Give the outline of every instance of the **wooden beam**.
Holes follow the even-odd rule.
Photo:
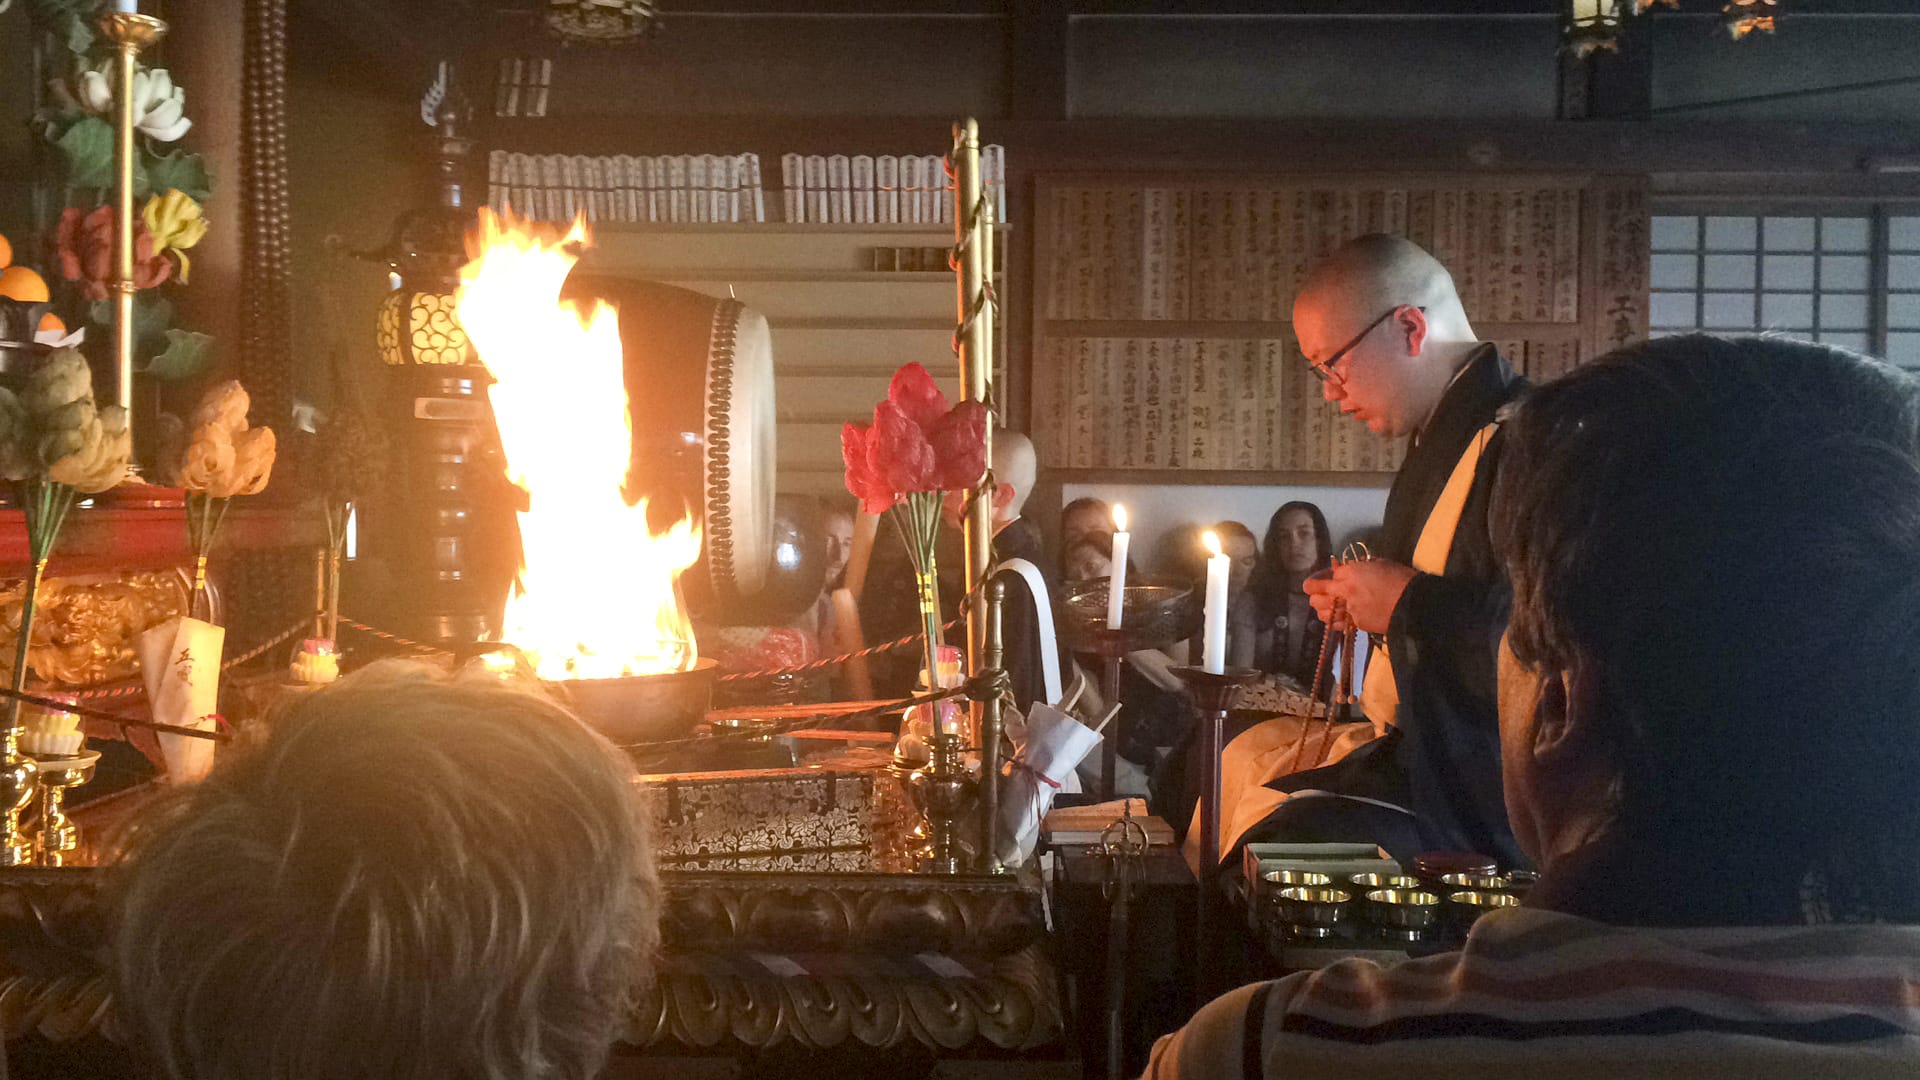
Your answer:
[[[1009,35],[1008,78],[1011,115],[1019,120],[1062,121],[1069,115],[1069,20],[1064,6],[1056,0],[1011,0],[1012,21]]]

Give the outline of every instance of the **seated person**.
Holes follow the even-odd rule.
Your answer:
[[[1062,509],[1060,519],[1060,551],[1064,557],[1065,552],[1094,532],[1111,532],[1114,527],[1111,506],[1104,500],[1091,497],[1082,497],[1072,501]]]
[[[1328,566],[1332,555],[1329,527],[1321,510],[1312,502],[1294,501],[1282,505],[1270,519],[1264,547],[1247,589],[1246,601],[1229,611],[1238,633],[1230,636],[1230,663],[1289,678],[1303,687],[1312,687],[1325,631],[1301,585],[1309,574]]]
[[[160,1075],[207,1080],[409,1077],[590,1078],[605,1062],[635,988],[649,977],[661,903],[648,828],[627,760],[559,704],[488,675],[452,681],[416,664],[377,665],[290,703],[267,719],[263,739],[227,750],[205,781],[173,790],[140,817],[114,880],[116,1011],[125,1031]]]
[[[1160,650],[1137,650],[1128,654],[1121,670],[1120,695],[1127,711],[1117,720],[1117,754],[1125,764],[1116,770],[1116,791],[1129,794],[1145,794],[1148,778],[1165,750],[1179,742],[1191,727],[1192,714],[1183,684],[1173,672],[1174,662]],[[1064,554],[1069,574],[1066,584],[1109,578],[1112,574],[1112,534],[1095,530]],[[1091,654],[1075,657],[1089,676],[1085,711],[1096,721],[1106,710],[1107,703],[1100,699],[1102,660]],[[1083,761],[1080,770],[1090,789],[1095,786],[1104,758],[1096,752]],[[1127,571],[1130,579],[1137,579],[1139,571],[1130,558]],[[1116,734],[1110,725],[1107,734]]]
[[[996,483],[992,493],[993,563],[1023,558],[1039,570],[1051,596],[1057,590],[1037,526],[1022,513],[1037,477],[1037,463],[1032,442],[1021,433],[996,428],[992,441],[991,468]],[[914,576],[903,545],[892,526],[883,525],[860,604],[861,620],[869,642],[880,643],[915,633],[921,625]],[[1033,594],[1020,576],[1007,573],[1006,606],[1003,615],[1004,664],[1011,678],[1015,700],[1022,709],[1045,697],[1041,642]],[[963,500],[958,492],[949,492],[945,507],[945,528],[940,530],[937,560],[943,614],[949,619],[965,616],[961,606],[965,568],[961,516]],[[872,662],[877,692],[903,697],[913,691],[922,662],[917,652],[906,648]],[[947,644],[963,644],[965,631],[957,628],[946,636]],[[1056,633],[1056,659],[1064,676],[1068,668]]]
[[[1386,967],[1358,959],[1229,992],[1155,1047],[1147,1077],[1294,1076],[1789,1077],[1913,1076],[1920,1061],[1920,807],[1912,788],[1920,763],[1920,387],[1910,375],[1834,348],[1765,338],[1730,341],[1689,335],[1626,348],[1532,392],[1509,425],[1515,452],[1495,485],[1492,535],[1513,581],[1513,611],[1499,656],[1499,722],[1505,798],[1516,837],[1543,875],[1522,908],[1491,912],[1473,926],[1463,950]],[[1810,608],[1833,634],[1808,634]]]

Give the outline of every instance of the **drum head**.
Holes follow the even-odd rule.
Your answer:
[[[575,274],[564,290],[569,297],[597,297],[617,306],[633,435],[628,494],[649,500],[656,529],[687,513],[698,516],[704,533],[701,561],[682,579],[691,605],[723,616],[729,607],[763,589],[772,552],[775,427],[771,339],[766,318],[736,302],[658,283]]]

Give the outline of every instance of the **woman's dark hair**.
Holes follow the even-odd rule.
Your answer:
[[[1280,506],[1270,518],[1264,540],[1260,547],[1261,556],[1248,586],[1257,604],[1256,610],[1263,620],[1269,620],[1283,613],[1287,604],[1287,594],[1292,586],[1289,573],[1279,562],[1278,553],[1282,518],[1290,511],[1298,510],[1306,513],[1312,522],[1316,541],[1315,568],[1324,567],[1332,555],[1331,533],[1325,515],[1315,503],[1295,499]]]
[[[1253,532],[1244,524],[1238,521],[1230,520],[1222,520],[1211,527],[1224,546],[1231,539],[1238,537],[1244,539],[1255,546],[1257,555],[1259,549],[1259,541]]]
[[[1649,852],[1756,855],[1779,874],[1755,891],[1813,890],[1839,912],[1898,921],[1920,921],[1920,801],[1912,790],[1920,769],[1920,385],[1906,373],[1838,349],[1771,338],[1725,339],[1690,334],[1618,350],[1530,393],[1507,426],[1492,510],[1493,535],[1513,581],[1510,645],[1520,663],[1550,675],[1581,667],[1595,677],[1601,738],[1620,769],[1614,814],[1623,842]]]

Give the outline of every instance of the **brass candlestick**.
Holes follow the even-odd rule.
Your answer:
[[[1216,674],[1197,667],[1180,667],[1173,670],[1192,692],[1199,712],[1201,774],[1199,820],[1193,825],[1200,830],[1200,885],[1196,924],[1197,950],[1200,960],[1197,969],[1203,995],[1212,996],[1207,981],[1220,971],[1217,955],[1224,921],[1218,908],[1223,902],[1219,882],[1222,851],[1222,814],[1221,756],[1224,748],[1224,725],[1242,690],[1261,676],[1257,670],[1232,668]]]
[[[154,16],[114,11],[102,16],[99,25],[103,35],[115,46],[116,55],[115,104],[116,145],[115,326],[117,403],[128,410],[129,431],[133,422],[134,342],[133,301],[135,292],[134,167],[136,118],[133,89],[137,58],[140,52],[158,42],[167,30],[167,24]]]
[[[18,866],[31,862],[34,854],[34,840],[21,829],[20,814],[33,797],[38,770],[34,760],[20,753],[17,746],[20,729],[17,710],[0,743],[0,800],[0,866]]]
[[[973,804],[977,783],[967,773],[964,762],[967,739],[958,732],[936,732],[929,739],[932,759],[909,778],[909,787],[917,807],[926,818],[931,836],[930,866],[937,873],[959,874],[963,863],[958,836],[958,824]]]
[[[63,864],[65,853],[79,848],[79,828],[63,810],[64,791],[84,784],[92,778],[100,753],[89,751],[73,757],[38,760],[38,781],[42,796],[42,807],[37,838],[39,858],[42,865],[59,866]]]

